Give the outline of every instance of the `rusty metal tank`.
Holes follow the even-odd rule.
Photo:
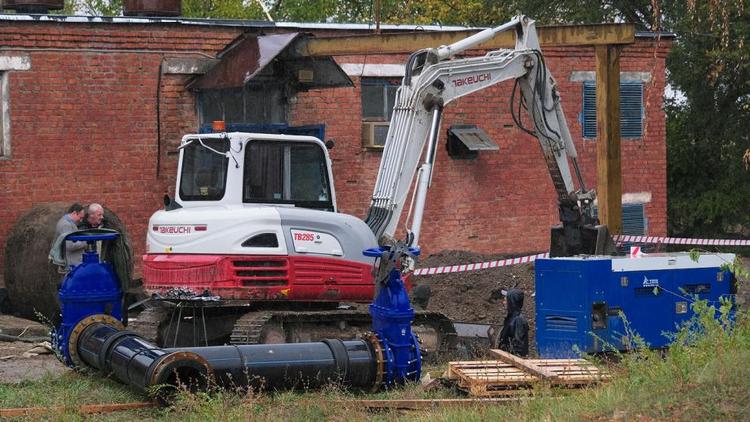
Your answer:
[[[49,12],[49,10],[60,10],[64,8],[64,0],[4,0],[2,3],[2,8],[6,10],[14,10],[18,13],[32,13],[45,14]]]
[[[181,16],[181,0],[123,0],[123,14],[126,16],[149,16],[172,17]]]

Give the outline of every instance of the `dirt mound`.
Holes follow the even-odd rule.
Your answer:
[[[535,289],[534,268],[532,263],[481,270],[435,275],[415,276],[411,278],[413,285],[428,284],[431,289],[431,296],[427,310],[442,312],[454,321],[483,323],[501,326],[507,312],[501,292],[510,288],[517,288],[523,290],[525,296],[523,314],[529,323],[530,348],[535,349],[535,310],[533,293]],[[485,255],[462,251],[443,251],[419,260],[417,267],[424,268],[447,265],[476,263],[512,257],[505,255]],[[517,256],[533,254],[513,254],[512,256]]]
[[[64,276],[57,271],[57,267],[48,262],[49,251],[54,239],[56,224],[71,203],[44,203],[36,206],[19,218],[10,233],[5,246],[5,267],[4,278],[12,313],[36,320],[35,312],[39,312],[48,319],[53,320],[60,310],[57,300],[58,287]],[[124,224],[113,212],[105,208],[105,227],[114,229],[124,233]],[[132,269],[132,259],[126,264]]]

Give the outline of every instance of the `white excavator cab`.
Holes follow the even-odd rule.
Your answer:
[[[264,204],[278,206],[287,206],[332,211],[336,211],[335,194],[332,179],[330,160],[326,146],[317,138],[305,136],[279,135],[234,132],[214,134],[185,136],[181,142],[176,195],[177,202],[183,207],[218,205]]]

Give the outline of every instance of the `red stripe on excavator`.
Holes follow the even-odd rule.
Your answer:
[[[206,290],[225,299],[248,300],[338,301],[371,301],[374,290],[370,264],[333,258],[300,256],[152,254],[146,254],[143,259],[144,288],[150,293],[164,293],[171,288],[179,287],[191,289],[198,295]]]

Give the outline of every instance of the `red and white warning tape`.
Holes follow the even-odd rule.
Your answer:
[[[469,264],[453,265],[424,268],[415,269],[413,273],[415,276],[440,274],[473,271],[506,266],[528,263],[535,261],[536,259],[549,257],[549,253],[540,253],[540,254]],[[638,243],[661,244],[692,245],[719,246],[750,246],[750,240],[742,239],[702,239],[646,236],[614,235],[614,240],[619,243]]]
[[[492,261],[477,263],[448,266],[444,266],[425,268],[419,268],[414,270],[413,275],[429,275],[479,270],[526,263],[532,262],[539,258],[548,258],[550,253],[540,253],[540,254],[518,257]]]
[[[724,246],[750,246],[750,240],[746,239],[704,239],[682,238],[668,237],[646,236],[618,235],[613,236],[615,241],[621,243],[637,243],[660,244],[691,245]]]

